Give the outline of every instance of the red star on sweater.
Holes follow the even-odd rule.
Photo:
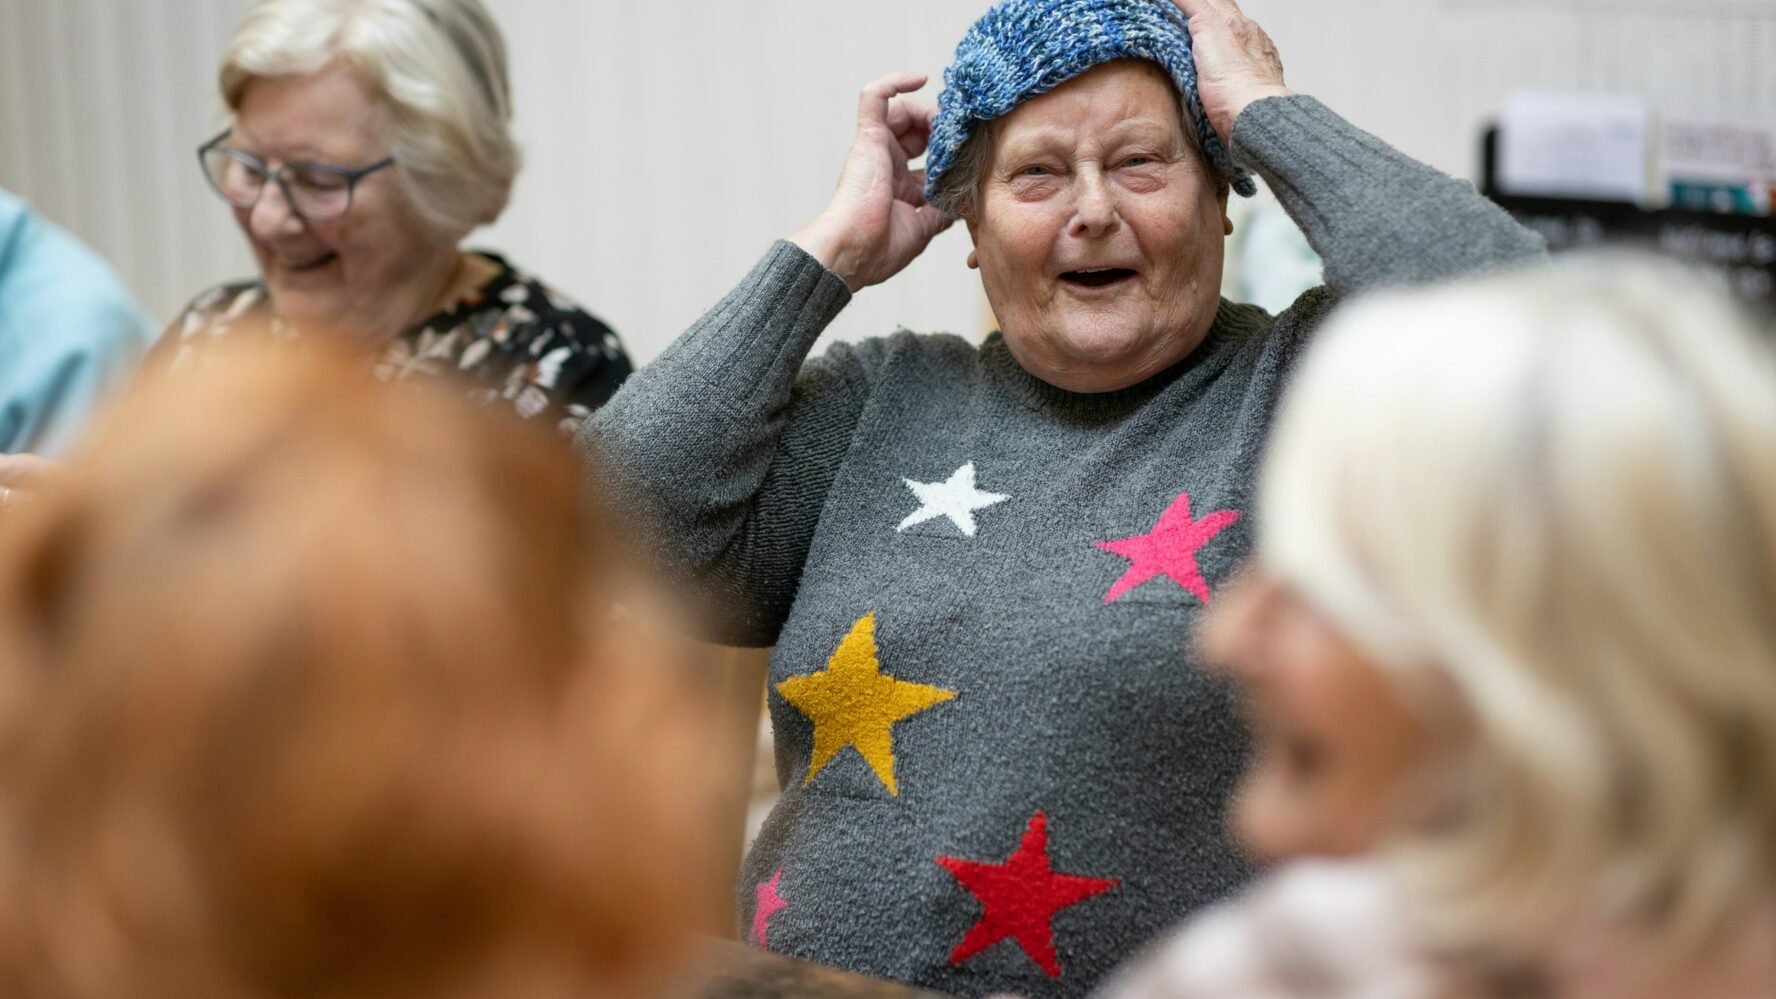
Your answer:
[[[941,856],[935,859],[983,904],[983,914],[952,953],[950,961],[957,966],[1004,939],[1014,939],[1051,978],[1060,978],[1061,971],[1054,945],[1052,921],[1055,913],[1118,885],[1118,881],[1062,874],[1052,871],[1048,854],[1045,815],[1039,810],[1031,820],[1017,850],[1001,865]]]
[[[1189,493],[1179,495],[1161,517],[1159,523],[1150,533],[1120,540],[1095,543],[1097,547],[1128,559],[1132,565],[1112,587],[1103,601],[1108,604],[1158,575],[1165,575],[1207,604],[1211,598],[1209,586],[1200,573],[1196,558],[1198,551],[1223,530],[1239,519],[1239,512],[1228,510],[1211,513],[1199,521],[1192,519]]]

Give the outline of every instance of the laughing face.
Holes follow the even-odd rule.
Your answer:
[[[1225,189],[1214,182],[1183,125],[1178,92],[1163,71],[1149,62],[1126,60],[1101,65],[1014,109],[994,125],[994,153],[969,230],[976,246],[969,263],[977,267],[1010,351],[1025,369],[1056,386],[1078,392],[1104,392],[1133,385],[1179,361],[1202,342],[1218,308],[1225,236],[1232,230],[1225,213]]]
[[[356,186],[348,213],[331,221],[306,220],[292,210],[279,186],[268,182],[253,208],[234,208],[236,219],[247,237],[275,312],[301,329],[346,332],[361,336],[393,335],[421,317],[447,282],[456,260],[454,237],[436,232],[412,208],[395,175],[398,166],[366,175]],[[347,69],[334,67],[315,74],[256,79],[245,87],[227,145],[262,159],[275,169],[289,162],[308,161],[358,168],[377,162],[390,153],[381,135],[383,111],[368,89]]]

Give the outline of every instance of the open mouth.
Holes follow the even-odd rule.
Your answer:
[[[1060,275],[1061,280],[1077,286],[1088,288],[1106,288],[1137,277],[1137,271],[1125,268],[1101,268],[1078,270],[1065,272]]]

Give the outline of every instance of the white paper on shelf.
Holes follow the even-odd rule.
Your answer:
[[[1575,197],[1643,203],[1649,196],[1650,110],[1644,99],[1630,96],[1523,92],[1508,98],[1500,120],[1497,169],[1498,187],[1509,193],[1528,196]]]
[[[1776,128],[1747,122],[1733,122],[1667,117],[1662,126],[1659,147],[1663,175],[1666,181],[1713,182],[1745,186],[1776,181]]]

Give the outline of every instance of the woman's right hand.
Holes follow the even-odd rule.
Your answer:
[[[924,171],[909,169],[909,162],[925,152],[936,110],[933,106],[904,100],[897,96],[915,91],[927,82],[924,75],[895,73],[872,82],[860,94],[857,132],[832,199],[818,217],[791,240],[841,277],[854,292],[886,280],[909,264],[953,219],[924,202]]]

